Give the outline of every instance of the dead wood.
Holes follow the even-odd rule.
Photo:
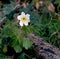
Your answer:
[[[35,48],[36,54],[39,59],[40,59],[42,55],[43,58],[41,59],[60,59],[60,50],[56,47],[46,42],[41,38],[40,37],[35,35],[36,34],[31,34],[26,37],[30,39],[32,43]]]

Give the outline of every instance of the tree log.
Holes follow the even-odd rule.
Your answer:
[[[46,42],[41,38],[40,37],[35,35],[36,34],[29,34],[31,35],[27,35],[27,39],[28,38],[31,40],[32,44],[35,48],[33,49],[36,51],[36,55],[38,58],[39,59],[60,59],[60,50],[56,47]]]

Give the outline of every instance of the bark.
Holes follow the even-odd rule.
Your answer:
[[[56,47],[46,42],[41,38],[40,37],[35,35],[36,34],[31,34],[26,37],[29,38],[31,41],[34,47],[35,47],[36,55],[38,58],[39,59],[60,59],[60,50]]]

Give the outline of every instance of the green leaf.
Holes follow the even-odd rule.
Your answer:
[[[7,56],[3,54],[0,53],[0,59],[12,59],[11,56]]]
[[[22,29],[23,34],[27,35],[27,34],[31,33],[31,31],[29,27],[23,26]]]
[[[26,59],[25,54],[23,53],[17,58],[20,59]]]
[[[31,59],[35,59],[37,58],[33,58]]]
[[[6,53],[7,52],[7,48],[6,44],[3,48],[3,52]]]
[[[23,47],[26,49],[28,49],[32,47],[31,41],[29,39],[25,38],[23,41]]]
[[[2,39],[0,39],[0,45],[2,43]]]
[[[21,45],[18,45],[14,46],[14,49],[17,53],[22,51],[22,47],[19,46]]]
[[[21,52],[22,51],[22,47],[19,43],[18,40],[14,40],[12,43],[12,45],[15,51],[17,52]]]

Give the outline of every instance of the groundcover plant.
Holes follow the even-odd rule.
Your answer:
[[[32,43],[29,38],[27,38],[28,35],[33,33],[38,36],[42,38],[47,42],[59,48],[60,50],[60,44],[59,46],[60,42],[60,2],[59,0],[53,1],[55,0],[10,0],[4,1],[6,0],[0,0],[0,59],[38,59],[35,54],[34,47]]]

